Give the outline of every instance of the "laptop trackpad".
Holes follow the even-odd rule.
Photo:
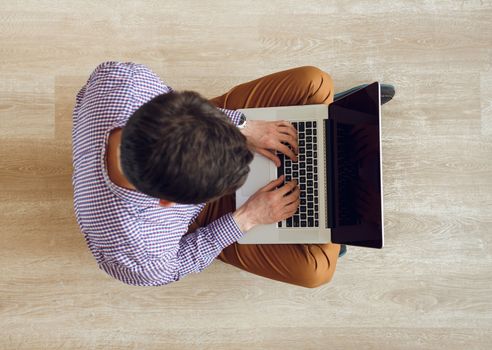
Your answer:
[[[262,155],[256,154],[253,160],[250,164],[250,172],[247,179],[245,184],[239,189],[241,195],[245,197],[249,197],[255,193],[261,188],[273,180],[270,174],[270,168],[273,162]]]

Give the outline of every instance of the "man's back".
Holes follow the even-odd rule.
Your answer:
[[[77,96],[73,119],[73,167],[74,206],[77,220],[89,247],[102,270],[125,283],[137,285],[161,285],[174,281],[191,272],[197,272],[208,266],[224,247],[236,240],[242,234],[229,214],[209,225],[183,237],[192,221],[205,205],[177,205],[167,208],[159,207],[159,199],[118,186],[110,180],[106,166],[106,151],[110,132],[117,128],[123,128],[134,111],[157,95],[174,91],[145,66],[129,63],[107,62],[97,67]],[[232,119],[237,118],[235,111],[223,111]],[[209,235],[216,237],[215,242],[210,242]]]

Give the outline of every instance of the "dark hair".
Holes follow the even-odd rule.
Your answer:
[[[196,204],[205,202],[236,190],[244,183],[249,172],[249,164],[254,156],[247,146],[246,138],[225,114],[196,92],[190,91],[177,92],[175,91],[157,96],[137,109],[123,128],[121,146],[121,165],[124,174],[137,190],[150,196],[183,204]]]

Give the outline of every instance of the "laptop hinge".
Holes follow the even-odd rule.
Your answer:
[[[326,172],[325,191],[327,200],[326,211],[326,218],[327,228],[335,228],[335,178],[334,163],[335,159],[334,148],[334,133],[333,120],[329,119],[324,119],[325,145],[325,159],[326,163],[325,166]]]

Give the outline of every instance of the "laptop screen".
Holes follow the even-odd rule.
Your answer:
[[[380,91],[379,84],[375,82],[329,105],[329,134],[327,138],[329,153],[328,161],[327,182],[330,190],[328,210],[329,224],[332,230],[332,242],[366,247],[381,248],[383,244],[382,192],[381,183],[380,103]]]

